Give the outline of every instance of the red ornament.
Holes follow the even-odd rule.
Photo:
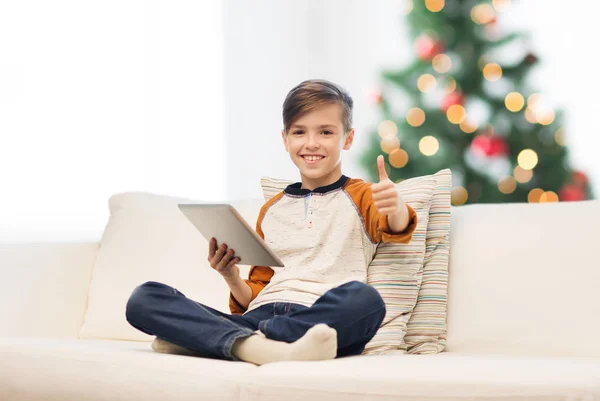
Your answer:
[[[532,53],[528,53],[524,59],[524,61],[526,64],[531,65],[537,62],[538,60],[538,58]]]
[[[426,61],[433,59],[437,55],[444,51],[444,47],[442,43],[433,39],[430,37],[425,35],[421,35],[415,42],[415,50],[419,58]]]
[[[580,187],[572,184],[568,184],[564,186],[559,190],[559,199],[562,201],[580,201],[586,199],[586,194],[584,190]]]
[[[381,104],[383,100],[383,98],[382,94],[379,90],[375,90],[371,92],[369,96],[369,103],[372,104]]]
[[[460,92],[458,91],[454,91],[445,96],[442,102],[441,107],[441,108],[443,112],[447,112],[448,108],[453,105],[464,105],[465,99],[464,95]]]
[[[588,177],[582,172],[577,170],[572,173],[571,179],[573,183],[577,186],[582,187],[586,187],[588,182]]]
[[[481,156],[488,157],[493,157],[506,155],[508,152],[508,147],[506,141],[501,137],[482,134],[476,136],[473,140],[471,144],[473,151]]]

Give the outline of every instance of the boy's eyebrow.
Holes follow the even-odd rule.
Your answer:
[[[318,128],[338,128],[334,125],[330,124],[325,124],[317,127]],[[290,127],[293,128],[295,127],[300,128],[306,128],[306,126],[295,124],[294,124]]]

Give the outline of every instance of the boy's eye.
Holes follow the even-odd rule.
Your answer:
[[[331,135],[334,134],[330,131],[324,131],[322,132],[326,135]]]
[[[294,130],[293,135],[298,135],[303,133],[303,131],[295,131]]]

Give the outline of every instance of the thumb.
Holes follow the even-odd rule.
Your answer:
[[[384,180],[388,179],[388,177],[387,173],[385,169],[384,163],[384,159],[382,155],[379,155],[377,159],[377,163],[379,172],[379,180],[380,182]]]

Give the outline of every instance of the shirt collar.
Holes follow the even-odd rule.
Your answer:
[[[301,182],[294,183],[287,186],[284,191],[286,194],[295,195],[306,195],[314,193],[324,194],[343,187],[349,177],[342,175],[339,180],[333,183],[326,186],[315,188],[314,190],[304,189],[301,188],[302,184]]]

